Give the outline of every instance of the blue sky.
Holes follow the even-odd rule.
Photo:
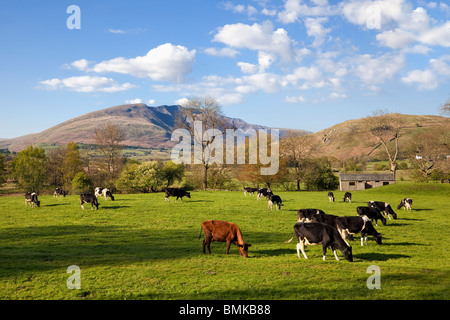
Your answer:
[[[281,128],[294,128],[318,131],[343,121],[367,116],[378,109],[409,114],[439,114],[439,107],[450,98],[450,3],[446,1],[388,0],[293,0],[279,1],[261,0],[239,1],[186,0],[172,1],[99,0],[93,1],[16,1],[3,2],[0,14],[0,138],[10,138],[41,131],[71,118],[90,112],[126,103],[141,102],[151,106],[178,104],[188,97],[208,95],[215,97],[221,104],[226,115],[241,118],[247,122]],[[71,4],[80,7],[80,29],[69,29],[66,22],[73,14],[66,11]]]

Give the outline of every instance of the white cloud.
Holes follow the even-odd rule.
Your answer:
[[[183,106],[187,104],[189,100],[189,99],[185,97],[180,99],[179,99],[175,101],[176,106],[177,105],[179,105]]]
[[[389,80],[393,79],[396,74],[403,69],[404,65],[405,65],[404,56],[400,54],[398,55],[387,53],[378,57],[367,54],[355,57],[355,63],[353,66],[353,71],[360,79],[363,83],[370,86],[377,85]]]
[[[322,27],[324,26],[321,25],[329,20],[328,19],[323,17],[321,18],[306,18],[305,21],[305,25],[307,29],[307,32],[308,36],[314,37],[315,39],[313,43],[313,46],[321,46],[324,42],[326,36],[330,31],[331,33],[331,29]]]
[[[156,101],[155,99],[150,99],[147,101],[147,105],[155,105]]]
[[[108,32],[116,34],[125,34],[126,32],[124,30],[118,29],[108,29]]]
[[[250,5],[244,6],[246,5],[238,4],[236,5],[230,2],[225,2],[222,4],[225,10],[231,11],[235,13],[246,14],[250,16],[251,16],[258,13],[257,9],[254,7]]]
[[[239,54],[239,51],[236,50],[231,48],[223,48],[219,49],[215,48],[208,48],[204,50],[205,53],[212,56],[226,57],[230,57],[232,58],[237,57],[235,56]]]
[[[438,83],[437,78],[433,73],[431,70],[414,70],[409,72],[407,76],[402,78],[402,81],[407,84],[414,84],[414,83],[418,84],[419,88],[422,89],[433,89],[437,87]]]
[[[379,14],[380,23],[383,26],[394,21],[399,21],[403,16],[405,1],[403,0],[379,0],[375,1],[371,0],[348,0],[342,2],[340,5],[340,9],[345,18],[352,23],[365,27],[367,27],[368,22],[372,20],[374,16]]]
[[[450,47],[450,21],[447,21],[446,23],[441,26],[436,27],[428,30],[422,33],[419,37],[419,41],[420,41],[425,44],[430,45],[436,45],[446,47]]]
[[[302,96],[286,96],[284,100],[285,102],[290,103],[303,103],[307,100]]]
[[[125,103],[128,104],[136,104],[143,103],[143,100],[139,98],[135,98],[137,99],[126,100]]]
[[[71,66],[77,69],[82,71],[86,71],[88,69],[89,63],[86,59],[80,59],[71,63],[70,66]]]
[[[327,0],[313,0],[314,6],[309,6],[303,3],[303,0],[287,0],[284,6],[284,10],[278,13],[278,17],[282,22],[286,24],[291,23],[298,21],[300,17],[324,16],[328,16],[333,15],[337,13],[337,7],[329,4]]]
[[[261,24],[255,23],[251,25],[240,23],[226,25],[218,29],[218,33],[214,36],[213,41],[223,43],[231,47],[238,48],[243,48],[272,53],[280,57],[285,62],[291,61],[293,56],[291,44],[291,40],[285,29],[281,28],[274,31],[272,23],[270,21],[266,21]]]
[[[136,86],[129,83],[119,84],[114,79],[103,77],[78,76],[80,77],[71,77],[63,79],[52,79],[39,82],[47,89],[52,90],[63,88],[68,89],[72,91],[88,93],[95,92],[104,92],[111,93],[115,92],[128,90]]]
[[[259,67],[257,65],[249,63],[243,62],[238,62],[237,64],[240,68],[243,73],[256,73],[259,69]]]
[[[120,57],[105,61],[99,63],[92,68],[93,72],[102,73],[113,72],[132,75],[138,77],[147,77],[157,81],[183,82],[186,75],[190,73],[195,59],[196,50],[189,51],[186,47],[174,45],[167,43],[150,50],[145,56],[139,56],[135,58],[128,59]]]

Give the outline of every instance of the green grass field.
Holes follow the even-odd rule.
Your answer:
[[[41,208],[25,208],[24,197],[0,197],[0,299],[201,299],[230,300],[251,299],[450,299],[449,240],[449,204],[450,184],[412,184],[407,182],[353,193],[353,203],[342,203],[343,192],[336,191],[336,203],[329,203],[326,192],[276,192],[284,201],[283,211],[267,211],[267,201],[257,201],[255,196],[244,196],[243,192],[209,191],[191,192],[192,198],[176,202],[165,202],[163,194],[116,195],[116,202],[100,200],[100,211],[81,210],[78,195],[55,199],[50,196],[40,196]],[[322,246],[307,246],[308,261],[296,257],[296,240],[289,244],[283,243],[292,236],[298,208],[319,208],[330,214],[354,216],[357,206],[365,206],[368,200],[388,201],[398,214],[399,220],[388,220],[387,226],[379,225],[376,229],[383,234],[383,245],[379,246],[369,236],[369,245],[361,247],[358,235],[352,243],[354,262],[347,262],[339,250],[340,261],[336,261],[330,249],[326,261],[322,261]],[[211,243],[212,255],[202,254],[202,241],[198,239],[202,221],[208,219],[226,220],[239,224],[246,243],[251,243],[248,260],[240,257],[236,246],[232,245],[229,256],[225,255],[226,243]],[[71,265],[79,266],[81,271],[81,290],[68,290],[66,283],[69,276],[66,269]],[[381,274],[381,289],[368,289],[366,283],[371,274],[366,272],[370,265],[380,266]],[[396,209],[397,204],[406,196],[414,198],[413,212]]]

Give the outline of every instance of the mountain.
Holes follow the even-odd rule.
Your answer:
[[[173,147],[175,143],[170,141],[171,135],[175,127],[175,120],[178,113],[182,107],[178,105],[151,107],[144,104],[128,104],[113,107],[89,113],[69,120],[39,133],[31,134],[16,138],[4,140],[0,140],[0,149],[8,149],[11,151],[18,151],[23,150],[26,146],[39,144],[56,145],[64,145],[72,141],[79,143],[89,144],[93,143],[93,137],[95,129],[108,122],[121,128],[125,131],[126,138],[123,144],[127,146],[146,148],[161,148],[165,149]],[[251,124],[237,118],[233,118],[225,117],[230,124],[230,128],[238,128],[244,130],[251,128],[256,130],[261,129],[271,129],[268,127]],[[280,129],[281,137],[289,129]],[[304,130],[296,130],[302,134],[311,133]]]

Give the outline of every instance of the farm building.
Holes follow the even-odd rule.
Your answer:
[[[395,182],[395,178],[390,174],[340,174],[340,191],[355,191],[368,189],[396,183]]]

